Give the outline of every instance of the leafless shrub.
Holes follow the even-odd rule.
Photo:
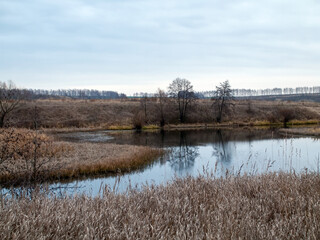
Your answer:
[[[145,116],[143,112],[141,111],[139,111],[133,115],[133,119],[132,120],[134,128],[138,130],[141,130],[144,125],[145,125],[145,121],[146,121],[144,116]]]
[[[39,133],[35,131],[23,129],[8,128],[10,129],[0,129],[0,175],[2,180],[6,179],[8,183],[11,181],[20,181],[29,182],[40,181],[39,177],[42,175],[46,165],[55,160],[58,159],[61,154],[69,150],[66,146],[54,144],[52,139],[44,134]]]
[[[277,112],[271,112],[267,114],[266,118],[269,123],[277,123],[278,121],[278,117],[276,113]]]
[[[295,111],[294,109],[283,107],[281,107],[277,109],[276,113],[279,119],[283,124],[284,127],[286,127],[288,122],[291,120],[295,119],[296,116]]]

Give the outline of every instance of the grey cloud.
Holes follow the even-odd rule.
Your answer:
[[[320,70],[316,70],[320,57],[320,3],[310,0],[293,2],[288,0],[280,1],[273,0],[263,1],[249,0],[245,1],[173,0],[155,1],[157,0],[95,1],[73,0],[69,1],[55,0],[1,0],[0,6],[0,75],[4,78],[12,78],[17,70],[22,76],[24,71],[34,71],[35,75],[55,74],[66,75],[81,73],[85,75],[96,73],[107,76],[121,76],[130,79],[131,74],[141,74],[142,78],[152,80],[154,75],[168,76],[179,72],[196,75],[198,73],[211,75],[215,70],[220,76],[224,74],[225,69],[232,69],[235,73],[240,69],[248,69],[260,73],[281,68],[298,68],[307,75],[312,71],[315,76],[319,76]],[[33,79],[17,79],[27,86]],[[158,82],[154,82],[155,88]]]

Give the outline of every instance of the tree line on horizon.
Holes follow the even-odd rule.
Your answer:
[[[319,94],[320,92],[320,86],[314,86],[312,87],[307,87],[285,88],[277,88],[255,89],[232,89],[232,93],[234,97],[240,97],[261,96],[283,95],[304,94]],[[211,90],[207,91],[197,91],[193,93],[197,96],[197,97],[201,99],[210,98],[215,95],[214,94],[214,90]],[[157,94],[155,93],[137,92],[133,94],[133,96],[138,98],[147,96],[148,97],[153,97]]]
[[[76,99],[115,99],[126,98],[127,96],[123,93],[119,93],[115,91],[109,91],[90,89],[62,89],[54,90],[34,89],[30,89],[26,90],[28,91],[32,99],[50,98],[51,97],[55,98],[56,97],[66,97]]]

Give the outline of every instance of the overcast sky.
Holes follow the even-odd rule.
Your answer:
[[[209,90],[228,78],[233,88],[261,88],[311,86],[320,85],[320,0],[266,0],[262,1],[250,0],[132,0],[0,0],[0,81],[13,80],[19,87],[48,89],[69,88],[83,88],[113,90],[129,94],[142,91],[155,92],[158,87],[166,89],[170,82],[177,77],[185,78],[191,81],[196,91]]]

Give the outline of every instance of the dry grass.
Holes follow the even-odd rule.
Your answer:
[[[113,130],[133,130],[134,128],[134,126],[132,125],[112,125],[107,127],[104,129]]]
[[[39,126],[46,128],[50,128],[79,127],[83,128],[90,127],[107,128],[110,126],[132,126],[132,118],[135,112],[137,112],[139,108],[139,102],[129,101],[124,102],[120,100],[93,100],[95,101],[87,100],[39,100],[35,101],[27,101],[11,115],[10,121],[12,126],[23,127],[33,127],[33,119],[32,110],[36,105],[37,107],[39,118]]]
[[[225,179],[215,179],[208,177],[177,179],[167,186],[147,187],[140,192],[132,191],[125,194],[116,194],[107,190],[102,197],[91,198],[86,196],[64,197],[63,198],[39,196],[30,200],[25,198],[17,199],[1,200],[0,217],[0,239],[7,239],[320,239],[320,176],[315,174],[293,175],[280,173],[257,176],[229,177]]]
[[[164,150],[154,148],[139,146],[98,143],[64,143],[69,144],[76,150],[71,152],[62,159],[63,168],[53,174],[53,176],[59,176],[59,178],[73,178],[75,177],[106,173],[116,173],[127,172],[138,169],[149,164],[163,154],[164,154]]]
[[[18,127],[32,127],[34,118],[32,110],[36,105],[39,117],[39,126],[46,128],[68,128],[72,127],[79,128],[118,129],[133,129],[137,115],[141,116],[141,104],[139,100],[135,99],[129,99],[127,100],[97,100],[93,101],[85,100],[47,100],[27,101],[12,113],[8,122],[13,126]],[[256,122],[282,122],[277,113],[277,109],[285,109],[294,112],[294,120],[304,121],[313,120],[319,121],[320,117],[320,103],[308,102],[289,102],[248,100],[239,100],[234,102],[234,106],[223,119],[223,122],[241,124],[248,124]],[[212,100],[197,100],[191,107],[186,120],[188,124],[206,123],[211,124],[215,122],[216,114],[212,109]],[[138,120],[143,121],[143,125],[159,125],[160,121],[159,108],[158,103],[153,99],[147,102],[147,118]],[[179,114],[173,101],[167,101],[164,110],[164,116],[166,124],[179,124]]]

